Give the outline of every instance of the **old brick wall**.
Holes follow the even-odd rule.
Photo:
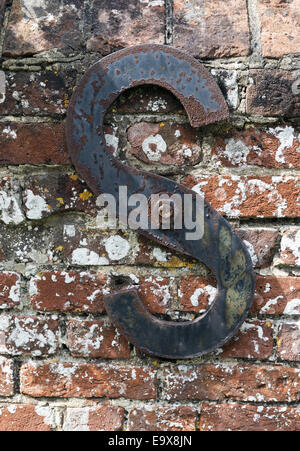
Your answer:
[[[299,430],[300,292],[300,208],[299,204],[300,170],[300,0],[48,0],[0,0],[1,37],[0,108],[0,230],[0,430],[225,430]],[[145,240],[129,230],[109,230],[94,196],[72,168],[65,144],[64,130],[67,107],[76,84],[89,66],[103,56],[121,48],[147,42],[173,45],[198,58],[212,73],[226,97],[231,113],[227,122],[200,129],[192,129],[180,103],[169,93],[154,87],[137,88],[120,97],[106,116],[106,142],[124,160],[135,166],[167,175],[200,192],[225,216],[245,242],[252,257],[256,275],[256,294],[251,314],[236,337],[223,348],[202,358],[184,361],[170,361],[151,358],[138,352],[112,326],[104,312],[102,296],[125,285],[136,285],[149,311],[163,317],[190,319],[208,309],[216,291],[214,278],[204,266]]]

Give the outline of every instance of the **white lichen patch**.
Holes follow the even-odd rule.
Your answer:
[[[165,5],[164,0],[141,0],[142,3],[146,5],[146,8],[157,7],[164,7]]]
[[[244,142],[240,140],[232,138],[230,138],[226,144],[224,154],[228,160],[230,162],[234,165],[241,166],[246,164],[247,162],[247,158],[250,151],[250,149],[246,146]]]
[[[48,407],[44,406],[37,405],[33,408],[35,409],[35,413],[41,417],[42,417],[44,423],[52,428],[56,427],[55,426],[55,415],[53,410]]]
[[[0,202],[1,220],[6,224],[15,224],[17,225],[24,221],[24,215],[20,205],[21,204],[20,197],[18,193],[14,192],[15,190],[10,187],[7,181],[7,188],[0,191]]]
[[[300,315],[300,299],[298,298],[296,298],[288,302],[284,310],[283,314],[288,315]]]
[[[124,258],[128,255],[130,249],[130,245],[128,241],[120,236],[118,235],[113,235],[106,240],[104,244],[105,245],[105,249],[107,253],[110,260],[116,261],[120,260]]]
[[[257,267],[256,266],[258,262],[258,258],[255,252],[253,245],[246,240],[243,240],[244,243],[250,255],[252,261],[253,267]]]
[[[286,127],[276,127],[275,129],[271,128],[270,127],[269,132],[279,139],[280,143],[280,144],[276,152],[275,158],[278,163],[280,163],[285,164],[286,162],[284,154],[284,150],[290,149],[293,145],[294,140],[295,136],[295,131],[293,127],[289,126],[284,126]]]
[[[112,147],[113,151],[113,155],[115,156],[119,155],[118,154],[119,138],[115,135],[116,128],[114,128],[114,132],[109,134],[107,132],[104,136],[106,144],[108,147]]]
[[[15,317],[13,326],[10,331],[7,337],[7,345],[9,345],[13,354],[19,354],[25,351],[30,351],[31,355],[40,356],[42,352],[51,355],[55,353],[57,348],[57,335],[50,329],[46,321],[41,328],[41,323],[36,323],[32,317],[22,318]]]
[[[77,248],[72,252],[71,259],[72,264],[81,266],[84,265],[108,265],[109,263],[108,259],[104,257],[99,256],[97,253],[87,248]]]
[[[4,103],[6,96],[6,81],[5,72],[1,71],[0,72],[0,104]]]
[[[17,133],[13,130],[12,130],[10,126],[6,126],[8,127],[5,127],[2,131],[3,134],[8,138],[16,139],[17,137]]]
[[[89,422],[90,408],[86,407],[84,408],[67,408],[66,413],[63,430],[66,431],[90,431]]]
[[[160,248],[156,247],[154,247],[153,250],[153,255],[155,259],[159,262],[167,262],[168,260],[168,252]]]
[[[29,219],[35,219],[33,220],[41,219],[43,216],[43,212],[49,212],[49,210],[47,202],[41,196],[37,195],[35,195],[30,189],[26,189],[24,195],[25,193],[25,205],[27,210],[26,215]]]
[[[284,234],[282,238],[281,245],[281,252],[287,252],[295,257],[295,261],[294,264],[296,265],[300,265],[300,230],[296,229],[294,234],[288,233],[290,234]]]
[[[143,151],[149,160],[152,161],[156,162],[160,160],[163,154],[165,153],[167,149],[167,145],[162,136],[157,134],[158,135],[152,135],[148,137],[143,141],[142,146]]]

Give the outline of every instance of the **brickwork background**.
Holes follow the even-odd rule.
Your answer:
[[[165,0],[12,0],[0,0],[1,35],[0,114],[0,430],[299,430],[300,292],[300,120],[300,0]],[[172,45],[198,58],[212,73],[225,95],[231,112],[229,121],[205,128],[192,129],[181,105],[171,94],[157,87],[141,87],[122,95],[109,111],[106,120],[106,140],[112,151],[132,165],[171,177],[200,192],[226,217],[246,244],[251,254],[256,275],[256,294],[251,314],[237,335],[226,346],[202,358],[185,361],[168,361],[143,355],[125,340],[110,324],[103,307],[102,296],[124,286],[137,286],[148,309],[160,317],[191,319],[208,308],[216,292],[216,281],[204,266],[156,245],[121,227],[109,229],[95,197],[75,172],[69,160],[64,134],[65,117],[70,97],[85,70],[101,57],[121,48],[146,42]]]

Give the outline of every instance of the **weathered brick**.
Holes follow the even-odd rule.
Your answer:
[[[71,175],[63,174],[46,174],[28,177],[25,182],[25,189],[23,192],[23,200],[25,208],[25,213],[28,219],[40,219],[56,212],[72,210],[85,212],[91,214],[96,214],[96,207],[95,203],[96,197],[87,187],[85,183],[80,180],[76,174]]]
[[[14,374],[13,361],[6,358],[0,356],[0,396],[12,396],[14,393]]]
[[[226,399],[235,401],[261,401],[296,402],[299,390],[299,369],[279,365],[271,366],[262,365],[238,364],[233,365],[216,363],[215,365],[211,364],[205,364],[193,367],[183,366],[169,368],[164,371],[163,378],[163,398],[167,400],[209,400],[218,401]]]
[[[50,264],[57,261],[59,252],[57,248],[61,243],[63,217],[58,223],[58,221],[53,225],[41,223],[33,226],[29,225],[21,224],[17,227],[12,227],[4,225],[0,223],[0,259],[3,263],[7,262],[10,266],[14,261],[15,264],[24,263],[34,263],[34,265],[46,264]]]
[[[279,333],[277,343],[278,351],[278,355],[282,360],[293,361],[300,361],[300,325],[299,320],[298,322],[288,323],[284,323],[281,328]]]
[[[225,3],[221,0],[210,2],[205,2],[198,0],[191,2],[184,0],[174,0],[174,46],[184,50],[196,57],[216,58],[248,55],[250,50],[249,31],[246,0],[230,0]]]
[[[168,407],[154,406],[148,405],[141,408],[132,408],[129,413],[128,424],[128,430],[131,431],[194,431],[197,415],[196,408],[186,406]]]
[[[114,398],[123,397],[133,399],[152,399],[156,397],[156,371],[151,369],[132,366],[124,366],[102,365],[65,362],[61,361],[53,362],[36,362],[32,361],[22,365],[20,375],[20,387],[21,393],[36,397],[84,397],[88,398],[97,397],[105,397]]]
[[[147,309],[152,313],[163,314],[167,313],[170,301],[174,297],[176,289],[174,285],[174,281],[167,278],[150,276],[148,277],[142,277],[138,279],[138,284],[136,287],[141,298]]]
[[[223,403],[219,404],[211,403],[204,403],[201,410],[200,427],[200,431],[295,431],[300,429],[300,412],[298,407],[268,406],[259,405],[257,406],[246,404]]]
[[[4,102],[0,103],[0,115],[26,115],[55,116],[65,114],[75,85],[76,72],[72,69],[63,72],[55,73],[49,70],[41,72],[6,72],[6,92]]]
[[[248,250],[252,259],[253,266],[256,268],[263,268],[267,267],[272,263],[276,250],[277,242],[279,237],[279,233],[277,229],[269,228],[240,228],[235,230],[239,237],[242,239]]]
[[[180,102],[170,91],[158,86],[152,85],[142,85],[126,91],[118,97],[109,110],[112,113],[122,114],[127,113],[133,113],[135,114],[140,113],[155,114],[164,113],[162,114],[174,113],[182,115],[186,115],[184,108]]]
[[[79,50],[82,44],[82,17],[83,11],[82,2],[77,0],[54,0],[50,2],[46,2],[42,0],[37,0],[34,4],[29,0],[18,1],[14,0],[9,20],[4,43],[4,51],[5,55],[17,56],[37,53],[55,48],[67,51]]]
[[[149,239],[138,235],[138,244],[137,251],[134,257],[134,263],[137,265],[149,265],[157,267],[174,268],[179,268],[189,266],[187,265],[192,264],[196,261],[194,259],[186,257],[168,248],[158,245]]]
[[[201,147],[197,138],[197,131],[188,125],[173,124],[161,122],[162,123],[152,123],[140,122],[131,126],[127,132],[128,139],[131,146],[130,152],[141,161],[145,163],[159,163],[165,165],[193,165],[199,162],[201,157]]]
[[[0,431],[50,431],[56,428],[55,415],[52,409],[48,407],[44,407],[36,405],[16,404],[11,404],[8,406],[0,406]]]
[[[281,116],[290,117],[299,116],[300,112],[300,106],[298,84],[298,75],[292,72],[286,70],[268,69],[261,70],[250,70],[250,76],[251,84],[247,87],[246,109],[248,114],[267,116]]]
[[[0,318],[0,346],[1,352],[13,355],[20,355],[43,356],[52,355],[56,353],[58,349],[58,345],[59,323],[56,317],[46,319],[33,316],[2,316]]]
[[[254,298],[254,302],[251,311],[253,313],[258,313],[272,315],[300,315],[300,277],[287,277],[265,276],[256,275],[256,281],[255,286],[256,292]]]
[[[273,331],[272,324],[270,321],[248,320],[243,323],[237,334],[226,344],[222,348],[222,350],[218,351],[218,355],[222,355],[224,357],[243,358],[256,359],[265,359],[271,356],[273,349]]]
[[[183,310],[198,313],[203,313],[207,310],[214,300],[217,293],[217,285],[216,281],[214,277],[189,276],[185,276],[181,278],[178,295],[179,296],[179,300],[183,307]]]
[[[165,5],[163,0],[113,0],[95,0],[89,14],[91,27],[89,33],[89,38],[87,42],[87,49],[90,51],[97,51],[103,54],[108,54],[117,49],[145,43],[158,44],[164,44],[164,19]]]
[[[109,232],[103,229],[101,226],[93,228],[78,227],[73,230],[67,226],[64,230],[63,240],[62,244],[64,254],[69,264],[79,266],[100,266],[112,264],[133,264],[137,248],[137,243],[133,232],[121,231],[115,232],[111,230]]]
[[[297,0],[272,0],[268,1],[262,0],[258,0],[258,11],[260,16],[261,28],[262,53],[264,57],[280,58],[284,55],[295,53],[299,53],[300,41],[299,35],[300,25],[300,19],[299,4]]]
[[[107,289],[108,279],[106,275],[87,272],[82,272],[78,273],[74,271],[46,271],[37,275],[31,279],[29,290],[32,305],[36,310],[45,311],[62,311],[82,313],[103,313],[104,309],[103,300],[103,296],[108,293]]]
[[[66,339],[66,344],[72,355],[76,357],[105,358],[126,358],[130,357],[130,347],[128,341],[122,336],[118,332],[111,324],[104,320],[98,321],[88,321],[70,320],[67,322]]]
[[[300,227],[291,227],[293,228],[286,229],[283,234],[280,247],[280,256],[282,263],[289,265],[293,265],[298,266],[300,265]]]
[[[300,213],[299,209],[295,208],[299,194],[300,178],[296,176],[265,176],[261,177],[229,175],[218,176],[214,175],[208,176],[195,171],[193,174],[189,175],[182,180],[182,183],[198,192],[203,193],[205,197],[220,213],[229,217],[257,217],[261,218],[286,217],[299,217]]]
[[[291,125],[285,125],[283,126],[278,126],[261,129],[252,127],[241,131],[234,130],[229,132],[224,136],[216,137],[212,150],[212,160],[217,166],[234,167],[245,167],[245,165],[272,168],[300,168],[300,154],[298,150],[300,146],[299,132]]]
[[[63,429],[65,431],[118,431],[122,430],[124,418],[124,409],[120,407],[103,405],[101,406],[74,408],[67,408]]]
[[[0,273],[0,309],[6,309],[15,307],[20,305],[21,301],[21,280],[20,275],[14,272],[7,272],[5,271]]]
[[[9,123],[4,125],[0,123],[0,164],[69,164],[70,160],[65,143],[65,127],[64,123],[55,124],[39,123],[17,124],[19,123]]]

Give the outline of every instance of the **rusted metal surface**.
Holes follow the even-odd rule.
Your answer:
[[[118,189],[120,185],[128,187],[128,196],[138,193],[143,194],[149,199],[151,194],[158,193],[191,194],[195,196],[194,192],[171,180],[154,174],[132,168],[117,160],[106,147],[103,132],[103,122],[105,113],[114,100],[125,90],[138,85],[147,84],[159,85],[169,90],[179,99],[186,110],[193,127],[206,125],[227,118],[228,112],[225,101],[218,87],[206,69],[194,59],[170,47],[162,46],[143,45],[120,51],[102,59],[88,70],[73,95],[68,112],[67,125],[67,141],[72,160],[78,172],[86,181],[95,194],[105,193],[115,195],[118,209]],[[167,358],[186,358],[198,356],[211,351],[225,343],[237,330],[247,315],[252,303],[254,287],[254,280],[251,260],[247,251],[241,240],[234,234],[226,220],[216,212],[209,203],[205,202],[204,214],[205,228],[203,239],[185,241],[186,228],[168,230],[147,228],[138,230],[144,235],[170,248],[201,261],[209,267],[215,275],[218,283],[218,295],[206,315],[191,322],[172,322],[159,320],[147,311],[135,290],[121,291],[105,298],[106,309],[113,322],[123,335],[139,348],[147,353]],[[128,207],[127,218],[133,207]]]

